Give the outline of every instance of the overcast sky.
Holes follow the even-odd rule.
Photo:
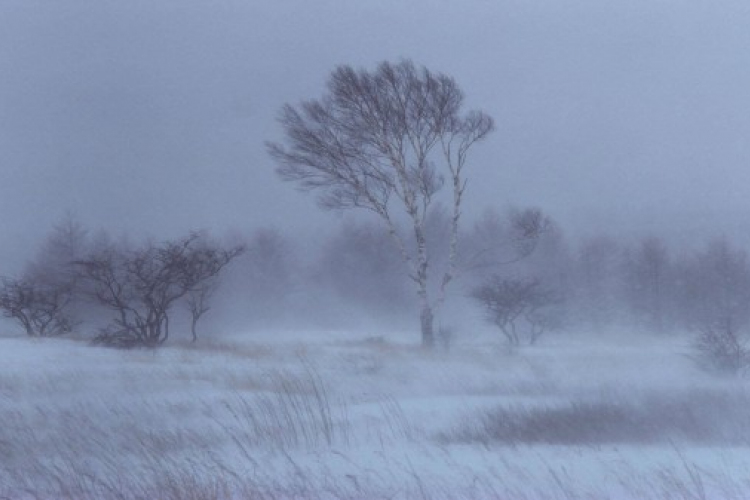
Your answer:
[[[281,139],[275,118],[282,104],[320,96],[328,74],[338,63],[373,68],[379,61],[406,58],[454,76],[466,93],[468,106],[485,110],[497,120],[497,131],[473,151],[468,213],[489,205],[537,205],[568,227],[597,223],[641,225],[648,231],[699,220],[702,225],[742,227],[750,212],[750,5],[747,1],[649,0],[430,0],[223,0],[0,0],[0,259],[11,264],[69,210],[88,226],[109,228],[110,232],[172,236],[193,228],[208,228],[217,233],[272,224],[300,234],[337,219],[318,211],[312,198],[277,180],[262,142]]]

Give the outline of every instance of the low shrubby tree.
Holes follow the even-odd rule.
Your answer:
[[[3,278],[0,290],[0,310],[4,316],[18,322],[29,336],[55,336],[71,332],[75,322],[69,313],[67,308],[73,299],[73,290],[70,286],[54,285],[48,285],[26,279]]]
[[[474,289],[470,296],[483,307],[487,314],[487,320],[499,328],[511,346],[519,346],[524,340],[530,345],[534,345],[544,332],[561,327],[562,315],[559,307],[562,301],[560,294],[545,286],[540,280],[533,278],[505,278],[496,275],[484,284]]]
[[[2,277],[0,292],[0,310],[4,316],[18,322],[29,336],[53,336],[70,333],[76,325],[80,323],[80,307],[77,291],[77,278],[73,262],[82,255],[87,246],[87,231],[69,214],[53,228],[32,260],[27,263],[19,278]]]
[[[746,252],[734,246],[727,239],[718,239],[709,243],[705,249],[693,257],[685,260],[677,266],[677,282],[680,294],[676,297],[681,323],[694,332],[693,358],[700,368],[715,372],[737,373],[745,369],[750,362],[750,352],[746,346],[745,337],[750,321],[750,266]]]
[[[187,301],[192,314],[192,327],[193,339],[197,336],[195,326],[198,320],[208,309],[208,300],[214,281],[224,267],[243,251],[242,247],[224,249],[212,244],[194,233],[181,239],[160,244],[149,244],[137,249],[127,250],[111,245],[101,248],[77,263],[82,277],[90,286],[90,293],[94,300],[115,313],[111,323],[94,339],[96,343],[118,347],[155,347],[164,343],[169,336],[170,315],[175,305],[182,300]]]

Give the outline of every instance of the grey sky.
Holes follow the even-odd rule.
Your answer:
[[[586,221],[673,226],[698,217],[707,226],[727,224],[726,213],[740,226],[750,210],[747,194],[750,179],[750,7],[745,1],[595,0],[414,0],[309,1],[305,0],[127,0],[0,0],[0,260],[13,263],[69,209],[88,226],[140,234],[173,235],[191,228],[212,228],[215,232],[271,224],[302,232],[332,219],[316,210],[313,199],[276,180],[262,142],[279,138],[274,116],[282,104],[320,96],[327,74],[338,64],[372,67],[381,60],[405,57],[455,77],[466,93],[469,106],[482,108],[497,120],[497,131],[474,150],[469,212],[491,204],[502,207],[509,203],[539,205],[568,227]]]

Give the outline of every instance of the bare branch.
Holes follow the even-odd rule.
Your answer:
[[[553,307],[559,304],[562,300],[558,293],[544,286],[540,280],[534,278],[524,279],[505,278],[495,275],[483,285],[474,289],[471,294],[472,298],[485,308],[487,315],[487,320],[499,328],[511,346],[518,346],[521,342],[521,332],[525,331],[528,344],[534,344],[545,331],[559,326],[561,322],[559,312]]]
[[[169,315],[174,303],[186,297],[194,303],[190,306],[193,316],[193,334],[195,338],[195,323],[208,309],[208,300],[215,278],[228,263],[245,250],[241,246],[227,250],[218,248],[202,240],[196,232],[182,239],[165,243],[159,246],[149,245],[137,250],[128,252],[107,248],[77,263],[84,278],[93,285],[93,296],[98,302],[114,311],[116,315],[111,326],[102,332],[97,340],[105,344],[126,347],[138,345],[154,347],[165,342],[169,336]]]
[[[6,317],[14,320],[21,324],[28,336],[55,336],[71,332],[75,323],[68,312],[67,307],[73,299],[73,290],[70,284],[59,284],[47,285],[29,280],[20,279],[2,278],[2,287],[0,287],[0,311]]]
[[[331,75],[324,98],[304,102],[297,106],[285,105],[279,119],[285,134],[285,144],[267,143],[268,152],[276,162],[276,171],[283,180],[295,182],[301,190],[318,192],[320,206],[327,209],[364,208],[378,215],[388,227],[410,269],[410,275],[416,284],[423,311],[422,317],[432,317],[431,309],[443,302],[445,288],[454,276],[461,202],[466,184],[463,174],[467,153],[472,145],[486,136],[493,129],[492,118],[478,111],[461,116],[463,94],[452,78],[417,67],[410,60],[395,64],[383,61],[373,73],[341,65]],[[429,258],[425,237],[425,221],[437,194],[446,182],[446,178],[453,187],[453,221],[448,265],[442,283],[440,300],[433,305],[428,296]],[[407,245],[396,232],[391,212],[394,203],[409,217],[412,227],[414,254],[407,252]],[[429,325],[423,322],[423,342],[432,343],[431,319]]]

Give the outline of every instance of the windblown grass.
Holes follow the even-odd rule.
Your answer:
[[[463,347],[452,353],[431,354],[385,342],[314,344],[285,349],[283,344],[248,348],[254,355],[228,353],[222,348],[176,347],[156,352],[112,352],[58,341],[34,345],[26,362],[0,350],[0,355],[0,418],[0,499],[136,500],[141,499],[473,499],[554,500],[566,499],[731,500],[750,498],[750,460],[747,435],[750,428],[750,395],[741,382],[707,379],[696,385],[670,383],[667,376],[684,372],[642,364],[632,369],[625,357],[611,358],[622,351],[602,350],[596,363],[611,370],[594,382],[578,367],[581,354],[571,348],[568,356],[543,350],[503,357],[494,351]],[[634,372],[658,373],[659,378],[635,378]],[[685,361],[680,352],[674,352],[675,364]],[[664,356],[654,356],[654,363],[664,366]],[[597,354],[592,346],[586,356]]]
[[[504,406],[488,410],[478,416],[470,417],[457,428],[439,437],[445,442],[469,442],[517,444],[595,445],[607,443],[642,444],[681,442],[719,446],[747,446],[750,442],[750,394],[743,391],[696,389],[689,391],[679,390],[673,393],[649,392],[631,397],[619,395],[589,400],[581,400],[552,405]]]

